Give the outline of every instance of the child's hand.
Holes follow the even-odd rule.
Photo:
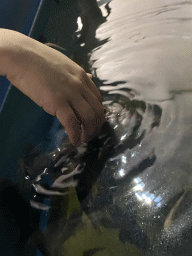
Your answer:
[[[3,70],[10,82],[40,106],[48,113],[57,117],[65,129],[71,142],[75,145],[79,144],[81,141],[88,142],[99,131],[104,121],[104,110],[101,101],[101,95],[89,75],[87,75],[83,69],[67,57],[58,51],[36,41],[19,33],[13,31],[5,33],[8,30],[4,30],[6,40],[14,42],[6,48],[9,56],[8,66],[7,69]],[[0,65],[1,70],[4,69]],[[11,32],[11,38],[9,38]]]

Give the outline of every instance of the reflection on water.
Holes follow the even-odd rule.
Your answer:
[[[191,172],[192,118],[191,113],[192,71],[192,40],[191,36],[192,20],[192,1],[132,1],[118,0],[108,1],[100,0],[97,7],[95,1],[81,0],[82,15],[78,20],[81,27],[76,33],[73,45],[73,59],[93,74],[95,83],[99,86],[102,92],[106,111],[106,123],[98,137],[88,144],[84,144],[77,148],[71,146],[66,138],[63,142],[57,138],[57,149],[44,155],[35,155],[33,151],[24,160],[24,169],[27,173],[25,185],[34,189],[34,197],[30,204],[37,208],[49,212],[49,220],[45,234],[49,255],[183,255],[191,255],[190,249],[192,240],[191,231],[192,223],[191,193],[192,181]]]

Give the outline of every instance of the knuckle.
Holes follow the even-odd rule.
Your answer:
[[[56,105],[54,101],[55,100],[51,100],[47,101],[43,101],[41,104],[41,105],[44,110],[44,111],[53,116],[57,115],[56,114]]]
[[[72,128],[76,127],[74,126],[77,125],[77,119],[74,113],[67,113],[66,111],[66,121],[67,125],[71,127]]]
[[[95,112],[94,111],[90,111],[88,108],[85,112],[84,117],[85,123],[87,127],[91,126],[92,128],[92,126],[95,122],[95,121],[97,118],[97,116]]]
[[[73,84],[74,88],[76,88],[77,91],[75,92],[79,92],[79,88],[81,91],[83,88],[83,82],[79,77],[77,78],[76,78]]]
[[[80,67],[79,72],[80,79],[84,80],[87,76],[87,75],[84,69]]]

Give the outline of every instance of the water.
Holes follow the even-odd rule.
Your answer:
[[[192,255],[190,250],[192,239],[191,233],[192,223],[191,193],[192,183],[191,167],[192,123],[191,115],[192,69],[192,1],[126,1],[115,0],[111,1],[97,1],[101,12],[94,5],[92,12],[86,1],[81,1],[83,13],[82,17],[83,25],[89,23],[89,30],[77,30],[76,39],[71,47],[73,51],[73,59],[93,74],[94,80],[102,92],[108,122],[96,139],[87,145],[83,145],[77,149],[68,144],[67,138],[62,143],[60,138],[61,130],[56,137],[57,144],[55,151],[37,158],[27,170],[27,179],[25,185],[35,189],[32,205],[45,211],[48,215],[47,227],[43,231],[44,246],[51,255],[150,255]],[[45,194],[51,195],[45,200]]]

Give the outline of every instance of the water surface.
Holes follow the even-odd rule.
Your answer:
[[[76,149],[67,144],[66,139],[61,145],[61,130],[55,135],[54,140],[58,142],[56,150],[49,155],[35,162],[34,166],[29,169],[27,179],[32,180],[36,193],[32,205],[43,209],[50,214],[47,227],[44,233],[50,255],[159,255],[191,255],[190,249],[192,240],[191,231],[192,223],[191,192],[192,182],[191,169],[192,159],[191,155],[192,135],[191,95],[192,89],[192,1],[125,1],[115,0],[111,1],[102,1],[97,2],[100,9],[91,9],[87,1],[80,1],[83,12],[77,23],[85,30],[77,30],[71,48],[73,52],[73,59],[93,74],[95,82],[102,92],[108,124],[97,138],[89,144]],[[36,199],[42,194],[51,195],[49,202]],[[38,161],[42,161],[39,169]],[[69,191],[65,188],[70,187]]]

